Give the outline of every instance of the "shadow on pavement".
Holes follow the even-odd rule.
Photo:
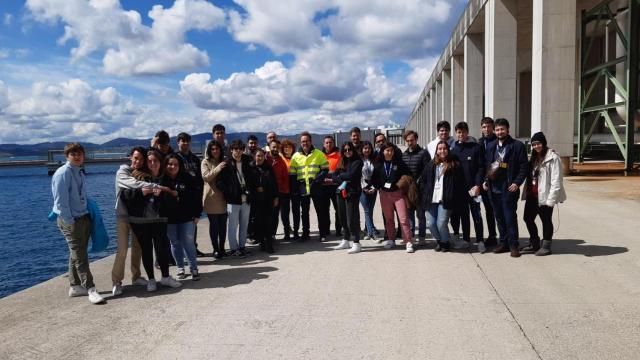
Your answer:
[[[205,273],[201,273],[201,281],[187,281],[183,282],[183,287],[192,289],[213,288],[226,288],[238,285],[243,285],[248,284],[254,281],[269,278],[266,273],[279,270],[278,268],[269,266],[263,267],[253,267],[231,268],[217,270]]]
[[[552,245],[552,250],[554,255],[571,254],[583,255],[589,257],[615,255],[625,253],[629,251],[629,249],[625,247],[597,245],[589,245],[584,240],[568,239],[554,239]]]

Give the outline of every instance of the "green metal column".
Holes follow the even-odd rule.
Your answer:
[[[630,174],[633,169],[633,162],[638,158],[634,151],[635,120],[638,115],[638,85],[639,65],[640,22],[640,0],[630,0],[627,27],[627,38],[628,42],[627,55],[627,60],[625,65],[626,73],[627,95],[626,109],[627,119],[626,134],[627,152],[625,162],[625,170],[626,174]]]

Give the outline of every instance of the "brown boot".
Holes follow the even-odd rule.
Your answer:
[[[508,247],[504,245],[501,244],[493,250],[493,253],[499,254],[501,253],[505,253],[509,251]]]
[[[512,246],[510,249],[510,256],[516,258],[521,256],[520,252],[517,246]]]

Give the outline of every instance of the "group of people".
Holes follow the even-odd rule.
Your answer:
[[[507,119],[482,118],[482,138],[477,141],[471,137],[466,122],[456,124],[452,138],[450,123],[443,121],[437,124],[438,136],[424,148],[418,145],[418,133],[409,130],[404,133],[405,151],[385,139],[384,133],[375,134],[374,143],[361,140],[361,130],[356,127],[351,129],[349,141],[337,147],[333,136],[324,136],[322,149],[315,149],[311,133],[303,132],[297,145],[290,139],[280,140],[275,132],[268,132],[265,147],[259,148],[257,136],[250,135],[245,143],[238,139],[227,144],[225,126],[214,124],[202,161],[190,151],[191,135],[178,133],[176,151],[171,148],[169,135],[164,131],[157,132],[149,148],[135,147],[130,152],[130,163],[120,166],[116,176],[117,249],[112,271],[113,296],[122,295],[125,264],[130,238],[132,285],[146,286],[148,291],[156,291],[158,284],[169,287],[179,287],[183,284],[169,275],[169,265],[177,266],[177,278],[199,280],[198,256],[203,255],[197,248],[197,224],[203,212],[208,216],[213,258],[244,257],[250,254],[246,243],[259,244],[261,250],[273,254],[275,234],[281,220],[285,241],[305,241],[310,239],[310,204],[314,205],[318,227],[318,240],[324,243],[331,234],[331,205],[334,209],[335,235],[342,239],[335,249],[346,249],[351,255],[362,251],[361,238],[380,243],[387,249],[393,248],[399,236],[408,253],[414,253],[416,245],[426,245],[427,227],[435,240],[435,251],[444,252],[471,246],[470,221],[474,224],[476,246],[482,254],[494,245],[493,253],[509,252],[513,258],[522,253],[550,254],[553,231],[552,216],[554,205],[565,200],[560,157],[548,145],[543,133],[532,135],[530,159],[523,143],[511,137]],[[52,184],[54,202],[53,211],[58,214],[58,226],[69,244],[69,296],[87,295],[93,304],[104,300],[96,290],[89,268],[87,250],[90,227],[83,171],[84,150],[79,143],[70,143],[64,149],[67,163],[54,174]],[[526,199],[524,217],[529,233],[529,244],[519,249],[516,208],[523,184],[522,198]],[[373,215],[378,194],[384,222],[384,235],[374,226]],[[486,239],[480,204],[484,204],[488,230]],[[534,219],[539,216],[543,226],[541,240]],[[160,268],[162,278],[156,282],[153,266]],[[364,229],[361,225],[360,206],[364,215]],[[148,278],[141,275],[140,261]],[[190,272],[185,271],[185,255]]]

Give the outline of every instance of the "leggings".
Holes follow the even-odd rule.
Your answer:
[[[228,216],[226,212],[221,214],[207,214],[209,221],[209,230],[210,238],[214,252],[224,256],[225,250],[225,244],[227,232],[227,220]]]
[[[524,216],[523,215],[531,239],[540,240],[537,227],[535,223],[536,216],[539,216],[542,222],[543,232],[543,240],[552,240],[553,232],[553,225],[552,221],[553,207],[545,206],[538,206],[538,199],[534,198],[530,199],[528,198],[525,203]]]
[[[167,236],[167,223],[163,222],[141,224],[131,223],[131,227],[139,242],[141,247],[143,265],[149,279],[155,279],[154,272],[154,266],[153,253],[154,247],[160,269],[163,277],[169,277],[169,242]]]

